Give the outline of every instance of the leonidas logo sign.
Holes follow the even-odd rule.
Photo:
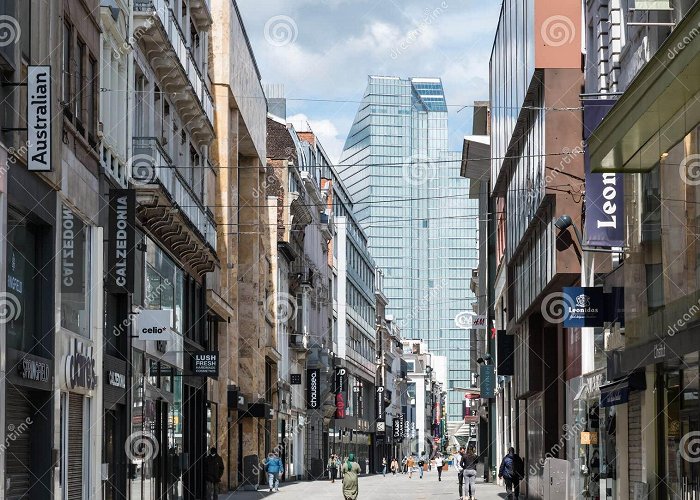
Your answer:
[[[27,131],[28,171],[51,171],[51,83],[50,66],[28,66],[27,119]]]
[[[136,335],[138,340],[147,341],[166,341],[171,340],[171,311],[167,310],[156,310],[142,309],[135,319]]]

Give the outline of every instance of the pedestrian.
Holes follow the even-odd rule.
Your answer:
[[[458,477],[459,499],[462,500],[463,496],[463,484],[464,478],[462,466],[462,457],[464,453],[464,447],[460,447],[459,451],[453,456],[452,460],[454,465],[457,472]]]
[[[394,457],[391,462],[390,466],[392,474],[392,475],[396,475],[397,471],[399,471],[399,464],[396,458]]]
[[[475,488],[477,472],[478,455],[475,455],[474,448],[470,446],[467,451],[462,457],[461,466],[463,470],[464,480],[466,484],[466,492],[468,495],[468,500],[475,500]]]
[[[386,457],[383,457],[382,460],[382,472],[384,478],[386,475],[387,466],[387,462]]]
[[[343,464],[342,471],[342,475],[343,493],[345,500],[356,500],[358,495],[358,478],[361,471],[359,464],[355,461],[355,457],[354,453],[350,453],[347,461]]]
[[[519,487],[519,483],[524,477],[524,462],[515,452],[514,448],[510,447],[507,454],[503,459],[499,469],[498,477],[504,479],[507,493],[507,498],[512,499],[518,499],[520,494]]]
[[[221,480],[224,470],[224,464],[222,458],[217,452],[216,447],[212,447],[207,455],[205,463],[205,477],[207,489],[207,500],[217,500],[218,496],[218,484]]]
[[[401,466],[402,468],[402,473],[405,474],[407,473],[407,462],[408,458],[405,456],[402,460]]]
[[[283,464],[276,452],[274,453],[269,453],[264,465],[267,473],[269,490],[271,492],[275,491],[279,491],[279,478],[283,468]]]
[[[437,470],[438,474],[438,481],[441,481],[441,477],[443,469],[444,461],[441,454],[439,453],[438,453],[435,459],[435,466]]]
[[[370,463],[369,458],[366,458],[365,461],[365,473],[368,474],[370,473]]]
[[[331,482],[334,483],[337,476],[338,470],[336,456],[335,454],[331,454],[330,458],[329,458],[327,466],[330,474]]]
[[[406,465],[408,472],[409,479],[413,478],[412,477],[413,471],[415,464],[414,457],[411,455],[407,458]]]
[[[425,458],[425,454],[423,452],[418,460],[419,475],[420,479],[424,479],[423,478],[424,469],[426,464]]]

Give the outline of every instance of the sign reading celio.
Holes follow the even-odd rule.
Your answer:
[[[51,105],[51,66],[29,66],[27,84],[28,88],[27,99],[27,131],[28,171],[51,171],[51,124],[52,120]]]

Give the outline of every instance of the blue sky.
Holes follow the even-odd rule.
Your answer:
[[[264,82],[283,84],[288,101],[287,110],[289,121],[299,126],[308,122],[334,161],[338,158],[358,105],[353,102],[319,102],[292,100],[301,98],[357,101],[361,99],[370,75],[442,77],[448,105],[472,104],[474,100],[488,100],[488,63],[501,3],[496,0],[237,0]],[[458,107],[450,107],[450,145],[455,150],[461,150],[463,136],[471,133],[472,108],[467,108],[458,113]]]

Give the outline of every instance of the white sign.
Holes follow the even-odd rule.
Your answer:
[[[51,171],[51,90],[51,81],[50,66],[28,66],[27,116],[28,136],[27,134],[28,166],[28,171]]]
[[[149,341],[166,341],[171,340],[171,316],[172,312],[169,310],[158,310],[142,309],[136,317],[135,322],[136,335],[138,340]]]
[[[474,329],[485,330],[487,327],[487,319],[485,315],[477,315],[470,311],[463,311],[465,312],[458,313],[455,317],[455,324],[458,328],[463,329]]]

